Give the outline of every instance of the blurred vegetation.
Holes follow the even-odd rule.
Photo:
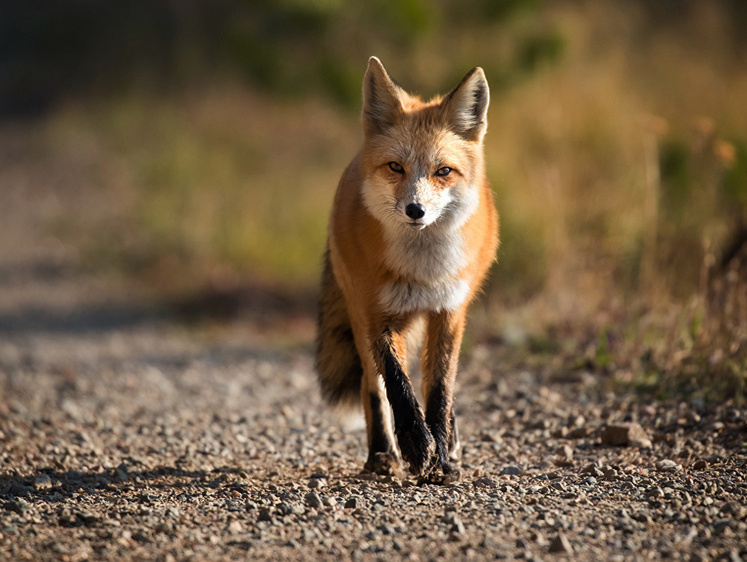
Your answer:
[[[370,0],[365,2],[278,0],[133,0],[102,3],[83,0],[44,0],[5,4],[0,11],[0,117],[6,123],[29,122],[40,128],[50,168],[68,170],[58,189],[103,193],[110,206],[68,210],[49,223],[50,232],[80,251],[86,263],[115,268],[172,291],[260,283],[296,290],[316,284],[330,203],[338,177],[360,143],[360,84],[368,55],[377,54],[404,88],[427,95],[448,90],[475,64],[486,69],[492,95],[486,159],[502,219],[500,260],[474,323],[481,335],[570,356],[564,368],[594,368],[636,388],[744,397],[747,366],[747,168],[747,4],[739,0],[672,0],[586,3],[536,0]]]

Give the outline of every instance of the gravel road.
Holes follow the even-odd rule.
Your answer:
[[[462,480],[449,486],[417,485],[411,478],[360,474],[366,453],[363,427],[345,428],[322,408],[312,368],[311,345],[313,319],[295,316],[271,331],[255,329],[260,320],[250,315],[226,325],[185,326],[138,302],[122,288],[62,270],[41,271],[32,265],[2,270],[0,284],[0,560],[154,559],[159,560],[308,559],[532,559],[625,560],[632,559],[739,560],[747,557],[747,412],[730,404],[648,403],[604,392],[603,375],[581,371],[564,374],[529,356],[519,359],[502,346],[477,345],[463,358],[456,405],[463,445]]]

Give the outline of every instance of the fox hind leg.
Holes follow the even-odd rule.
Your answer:
[[[393,437],[389,402],[386,397],[384,390],[379,382],[380,378],[372,368],[364,376],[361,391],[361,400],[363,404],[366,423],[368,443],[368,457],[364,467],[365,471],[379,474],[394,475],[399,471],[399,457]]]

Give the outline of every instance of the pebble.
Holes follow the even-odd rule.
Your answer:
[[[24,484],[20,483],[14,483],[10,485],[8,491],[8,495],[15,497],[26,497],[30,496],[33,490],[32,488]]]
[[[450,532],[449,530],[451,540],[458,539],[462,537],[466,534],[466,530],[465,526],[463,522],[459,517],[455,516],[451,523]]]
[[[520,467],[514,465],[511,465],[504,467],[500,473],[500,475],[504,475],[517,476],[521,475],[522,471]]]
[[[626,423],[622,424],[611,424],[604,427],[601,434],[601,441],[603,445],[618,446],[628,446],[644,448],[650,448],[652,444],[650,437],[640,424],[634,423]]]
[[[568,444],[564,444],[559,447],[556,451],[556,463],[561,464],[569,463],[573,460],[574,451],[572,447]]]
[[[582,468],[581,473],[592,476],[596,478],[600,478],[604,476],[604,472],[594,463],[590,463]]]
[[[681,465],[670,459],[663,459],[656,462],[655,466],[659,471],[664,472],[674,472],[678,471],[682,469],[682,465]]]
[[[551,553],[561,553],[571,555],[574,551],[572,546],[566,536],[561,532],[557,536],[553,538],[549,545],[548,550]]]
[[[344,508],[349,509],[355,509],[359,507],[360,503],[359,499],[356,497],[352,497],[348,499],[347,499],[344,505]]]
[[[693,470],[702,471],[707,469],[709,465],[709,463],[704,459],[699,459],[693,463],[692,468]]]
[[[315,508],[320,508],[322,505],[322,500],[317,494],[313,492],[308,492],[304,497],[305,503],[308,507]]]
[[[26,513],[31,507],[29,503],[25,499],[17,498],[5,504],[5,508],[6,510],[15,512],[22,515]]]
[[[52,487],[52,481],[49,475],[44,473],[40,473],[35,477],[34,484],[34,488],[37,490],[41,490],[48,489]]]
[[[88,366],[80,375],[79,422],[53,408],[45,415],[35,410],[56,401],[47,396],[27,400],[30,417],[49,416],[51,421],[35,424],[17,412],[1,415],[0,464],[8,469],[0,488],[0,559],[43,558],[47,552],[68,560],[149,558],[171,560],[330,558],[335,559],[540,559],[625,560],[637,557],[704,560],[744,557],[743,537],[747,535],[747,481],[744,474],[743,427],[724,417],[728,407],[709,405],[700,409],[700,422],[684,408],[662,403],[649,418],[627,396],[601,396],[598,389],[556,387],[562,395],[538,394],[544,375],[529,373],[525,394],[508,391],[495,398],[492,364],[481,381],[466,363],[462,400],[455,405],[463,423],[463,480],[454,486],[418,485],[413,477],[359,477],[365,453],[365,430],[346,432],[326,420],[312,373],[313,357],[293,352],[287,371],[272,360],[251,359],[223,372],[225,357],[252,357],[254,352],[228,352],[190,348],[177,365],[171,366],[172,351],[148,348],[112,374]],[[573,441],[550,437],[578,429],[578,435],[601,435],[603,427],[639,419],[648,431],[659,418],[654,448],[599,446],[599,438]],[[158,361],[160,374],[142,375],[139,362]],[[289,372],[298,372],[299,387],[285,383]],[[746,417],[741,409],[728,415],[743,425]],[[40,375],[34,387],[55,389]],[[717,421],[725,422],[719,436],[709,430]],[[267,375],[257,374],[259,363],[269,363]],[[283,401],[293,406],[280,413]],[[145,386],[154,375],[157,385]],[[101,449],[94,455],[91,442]]]

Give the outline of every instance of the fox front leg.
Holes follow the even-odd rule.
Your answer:
[[[422,384],[426,410],[425,421],[435,441],[435,449],[441,474],[431,473],[429,480],[452,481],[459,478],[459,472],[450,464],[450,459],[457,458],[459,443],[457,426],[453,410],[454,389],[457,373],[459,354],[464,330],[465,310],[454,312],[443,311],[429,315],[425,343],[421,359],[423,374]]]
[[[437,462],[435,441],[425,422],[424,416],[404,367],[404,341],[401,333],[393,332],[387,327],[375,342],[374,353],[377,360],[379,371],[383,376],[388,400],[391,405],[394,419],[394,430],[402,457],[409,465],[409,469],[412,474],[422,477],[428,474]]]

